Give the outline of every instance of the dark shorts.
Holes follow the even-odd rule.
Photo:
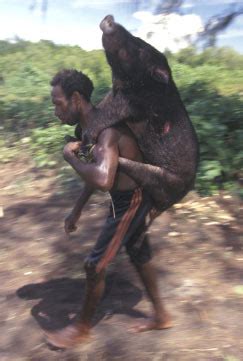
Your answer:
[[[151,259],[151,251],[147,234],[146,233],[148,227],[147,225],[146,218],[153,206],[149,196],[139,188],[131,191],[116,191],[111,194],[114,208],[111,205],[109,214],[103,228],[93,249],[86,261],[88,264],[94,266],[97,273],[106,268],[107,266],[119,251],[122,246],[125,246],[132,262],[136,264],[140,264],[145,263]]]

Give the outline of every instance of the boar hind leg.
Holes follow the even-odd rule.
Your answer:
[[[158,210],[165,210],[174,203],[178,198],[182,198],[183,194],[183,183],[178,177],[167,170],[159,167],[148,164],[137,162],[120,157],[119,158],[119,167],[121,171],[122,171],[135,180],[136,183],[147,191],[150,195],[154,202],[155,206]]]

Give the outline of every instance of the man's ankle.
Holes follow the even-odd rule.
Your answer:
[[[87,322],[85,322],[82,320],[77,320],[74,324],[74,325],[79,331],[83,333],[87,333],[87,334],[89,333],[91,328],[91,324]]]

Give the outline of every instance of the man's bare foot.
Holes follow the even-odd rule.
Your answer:
[[[151,319],[147,320],[142,323],[138,324],[134,326],[130,329],[133,332],[138,332],[136,333],[143,332],[153,330],[160,330],[167,329],[173,327],[173,325],[171,320],[168,316],[165,320],[161,321],[155,320],[156,319]]]
[[[71,325],[55,332],[50,332],[46,331],[44,332],[46,339],[47,343],[57,348],[63,348],[61,349],[69,348],[73,347],[81,343],[87,342],[89,340],[90,336],[89,329],[87,328],[82,328],[79,326],[75,325]]]

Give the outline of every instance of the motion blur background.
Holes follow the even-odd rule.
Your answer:
[[[243,152],[243,5],[241,0],[22,0],[0,0],[0,274],[1,335],[0,342],[0,361],[36,361],[94,361],[133,360],[146,361],[156,360],[187,361],[243,361],[243,325],[242,321],[243,299],[243,242],[242,238]],[[155,220],[150,230],[150,235],[160,292],[172,317],[174,326],[171,330],[133,335],[126,331],[129,325],[149,314],[150,306],[137,277],[125,254],[121,252],[108,269],[105,296],[95,317],[92,342],[84,348],[60,353],[50,351],[43,341],[42,329],[60,330],[81,310],[85,281],[83,263],[101,229],[110,201],[108,195],[98,191],[92,196],[79,221],[77,231],[67,239],[63,229],[63,221],[70,211],[82,186],[81,180],[63,159],[64,136],[75,131],[72,127],[62,126],[55,117],[50,99],[50,80],[61,68],[75,68],[84,72],[94,81],[95,89],[92,100],[97,104],[111,87],[111,74],[102,49],[99,25],[104,16],[110,13],[130,31],[166,53],[176,83],[199,137],[201,157],[195,190]]]
[[[71,128],[61,127],[58,120],[54,118],[52,106],[50,102],[50,80],[57,71],[63,68],[76,68],[81,70],[93,80],[95,87],[93,99],[95,104],[104,96],[111,86],[110,70],[106,62],[102,49],[99,23],[106,14],[112,13],[119,22],[132,32],[166,53],[181,95],[198,134],[201,146],[201,159],[197,187],[200,192],[209,193],[222,187],[241,194],[243,154],[243,54],[243,18],[241,1],[216,0],[209,1],[187,0],[153,0],[149,1],[115,0],[97,0],[93,1],[77,0],[62,1],[48,0],[23,1],[13,0],[0,0],[0,19],[1,23],[0,38],[0,145],[1,149],[0,162],[8,162],[22,153],[29,154],[37,167],[48,167],[61,168],[60,164],[65,168],[61,154],[64,134],[73,132]]]

